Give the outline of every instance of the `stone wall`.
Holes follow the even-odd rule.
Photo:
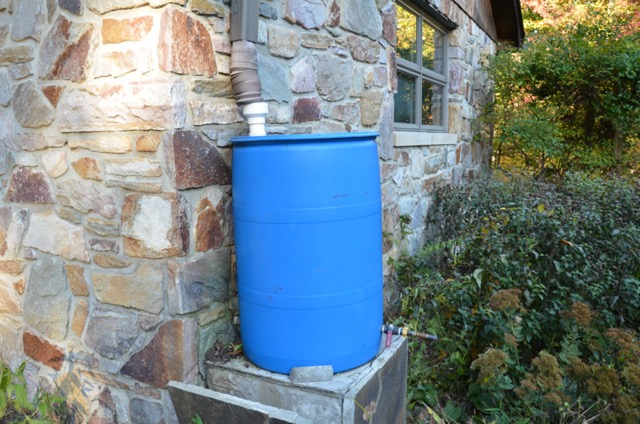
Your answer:
[[[0,0],[0,318],[0,359],[14,366],[28,359],[26,374],[31,385],[58,386],[72,399],[80,415],[92,422],[173,422],[175,418],[165,388],[169,379],[201,384],[203,353],[217,341],[227,344],[236,338],[232,317],[236,316],[231,195],[231,137],[248,133],[230,87],[229,0]],[[471,143],[471,123],[486,83],[478,71],[480,53],[493,51],[495,45],[454,1],[442,0],[440,5],[460,27],[451,34],[449,132],[457,135],[452,145],[421,147],[393,147],[393,91],[395,87],[395,5],[387,0],[267,0],[260,3],[259,68],[265,100],[269,103],[268,133],[299,133],[379,130],[385,232],[398,239],[400,214],[411,216],[414,233],[407,241],[412,249],[424,238],[423,217],[429,205],[428,189],[438,180],[458,181],[481,163],[481,149]],[[386,302],[394,300],[391,268],[386,267]],[[385,259],[399,255],[398,245],[385,242]]]

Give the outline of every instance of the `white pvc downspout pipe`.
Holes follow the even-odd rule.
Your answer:
[[[249,128],[249,136],[262,136],[266,135],[265,124],[268,111],[268,104],[262,101],[262,90],[257,68],[257,51],[255,46],[252,42],[244,40],[238,40],[232,42],[231,62],[230,66],[231,78],[231,82],[235,98],[238,104],[242,106],[242,112],[247,121]]]

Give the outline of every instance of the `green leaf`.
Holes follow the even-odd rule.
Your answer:
[[[1,420],[4,416],[6,412],[7,408],[7,400],[5,396],[4,392],[0,391],[0,418]]]
[[[449,402],[448,402],[445,407],[443,411],[448,418],[452,420],[457,421],[462,415],[463,410],[462,409],[459,405]]]

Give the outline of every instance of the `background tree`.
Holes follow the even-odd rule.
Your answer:
[[[569,170],[582,170],[592,172],[626,171],[637,169],[639,161],[640,125],[640,33],[638,29],[638,6],[626,1],[609,1],[523,0],[525,21],[530,35],[524,47],[518,51],[506,49],[490,60],[488,70],[495,84],[496,96],[481,121],[494,126],[494,151],[495,165],[502,167],[514,166],[539,175],[547,174],[562,175]]]

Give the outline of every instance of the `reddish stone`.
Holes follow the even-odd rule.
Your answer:
[[[53,28],[43,41],[40,51],[39,72],[40,78],[54,80],[59,79],[71,81],[80,81],[85,79],[85,73],[87,66],[87,58],[90,48],[93,25],[75,23],[66,19],[63,15],[59,15]]]
[[[89,419],[87,424],[109,424],[118,423],[117,410],[116,406],[109,388],[105,388],[98,397],[98,408],[93,413]]]
[[[397,18],[396,16],[397,10],[395,4],[391,4],[389,7],[385,8],[382,12],[382,21],[383,29],[382,34],[383,38],[393,46],[395,46],[397,41],[396,38],[396,22]]]
[[[32,170],[28,167],[20,166],[12,175],[5,199],[6,202],[27,203],[46,204],[55,202],[53,191],[51,184],[43,171]]]
[[[153,17],[149,16],[135,18],[118,20],[114,19],[104,19],[102,25],[102,39],[104,44],[115,43],[119,43],[127,41],[138,41],[142,39],[151,31],[153,24]]]
[[[64,86],[50,85],[52,86],[43,86],[42,91],[43,93],[54,107],[56,107],[61,96],[64,90]]]
[[[312,121],[318,121],[321,117],[321,113],[320,102],[318,98],[301,98],[294,101],[293,123],[298,123]]]
[[[231,183],[231,170],[216,147],[208,142],[195,131],[175,131],[164,140],[164,148],[165,158],[174,186],[178,189],[184,189],[200,187],[210,185],[226,185]]]
[[[25,331],[23,335],[23,342],[25,354],[35,360],[57,371],[59,371],[62,367],[64,355],[63,349],[50,343],[27,331]]]
[[[165,387],[170,380],[187,381],[192,379],[197,368],[196,351],[196,336],[197,324],[195,320],[174,320],[162,324],[151,342],[141,350],[135,353],[121,369],[121,374],[153,386],[161,388]]]
[[[341,14],[341,10],[339,5],[337,1],[335,0],[334,0],[330,8],[328,23],[329,26],[334,27],[338,26],[340,24]]]
[[[347,41],[352,55],[355,60],[372,64],[378,62],[380,49],[378,42],[369,40],[352,34],[347,36]]]
[[[224,207],[222,202],[215,208],[208,199],[202,199],[198,205],[196,212],[196,251],[201,252],[221,247],[224,241],[224,232],[222,228],[220,216],[224,214]]]
[[[160,68],[165,71],[181,74],[213,76],[217,70],[212,40],[205,26],[200,22],[175,9],[169,8],[162,13],[160,32],[160,42],[158,48],[158,55]]]

